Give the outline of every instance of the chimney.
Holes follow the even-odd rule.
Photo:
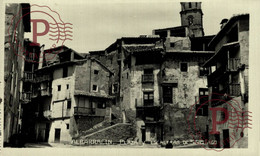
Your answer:
[[[221,26],[221,29],[225,26],[228,21],[228,19],[224,18],[226,19],[222,19],[221,24],[220,22]]]

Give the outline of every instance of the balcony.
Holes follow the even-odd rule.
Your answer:
[[[33,81],[34,77],[34,76],[33,72],[24,71],[24,76],[23,77],[24,81]]]
[[[149,83],[152,82],[150,83],[154,82],[154,75],[152,74],[144,74],[146,75],[142,75],[142,83]]]
[[[228,63],[228,67],[226,68],[230,71],[237,71],[239,69],[240,65],[240,58],[229,58]]]
[[[22,92],[21,96],[21,100],[25,102],[30,102],[31,101],[32,93],[30,92]]]
[[[74,107],[74,115],[95,115],[95,108],[91,108],[81,107]]]
[[[50,81],[51,80],[51,76],[49,75],[43,75],[41,76],[37,76],[35,79],[36,83],[37,82]]]
[[[208,76],[208,84],[210,85],[216,81],[217,81],[223,77],[226,73],[230,72],[234,72],[238,71],[238,70],[240,67],[240,58],[230,58],[229,57],[228,62],[226,65],[224,64]]]
[[[234,97],[237,97],[241,95],[240,84],[231,84],[227,85],[228,86],[223,89],[224,90],[219,91],[218,94],[212,94],[211,100],[212,99],[216,99],[212,101],[212,105],[213,107],[216,106],[220,105],[230,100]],[[217,93],[217,92],[218,91],[213,91],[213,93]]]
[[[36,54],[34,53],[29,53],[25,56],[25,60],[29,62],[34,62],[35,58],[36,58]]]
[[[221,91],[221,93],[225,94],[225,93],[229,95],[230,96],[235,96],[236,97],[241,95],[241,93],[240,84],[229,84],[228,86]]]

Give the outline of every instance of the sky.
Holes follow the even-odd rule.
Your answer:
[[[116,39],[123,37],[136,37],[142,35],[151,35],[153,29],[158,29],[170,27],[181,26],[181,21],[180,14],[181,8],[180,1],[125,1],[113,1],[109,2],[101,1],[93,2],[95,1],[85,1],[81,0],[76,3],[69,1],[65,2],[59,1],[45,1],[31,4],[36,4],[41,6],[46,5],[53,10],[57,12],[64,23],[71,23],[72,37],[69,37],[73,40],[66,40],[63,44],[70,48],[71,48],[80,53],[86,53],[90,51],[103,50],[116,41]],[[202,1],[203,20],[203,24],[205,35],[212,35],[217,33],[220,29],[220,23],[223,18],[230,18],[235,14],[250,13],[250,7],[252,4],[247,1],[233,0],[227,1]],[[48,49],[55,42],[43,36],[38,36],[37,39],[38,43],[45,44],[45,48]],[[31,13],[31,19],[40,19],[45,17],[40,13]],[[38,32],[44,31],[44,27],[43,23],[38,23]],[[32,39],[32,33],[26,33],[25,37]],[[36,10],[40,8],[32,8],[32,10]]]

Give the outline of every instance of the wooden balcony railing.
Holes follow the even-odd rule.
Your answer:
[[[21,97],[21,99],[24,101],[28,101],[26,102],[31,101],[32,93],[30,92],[22,92]]]
[[[142,83],[150,82],[154,82],[154,75],[152,74],[145,74],[143,75],[142,76]]]
[[[24,78],[23,76],[24,80],[30,81],[33,81],[34,77],[34,76],[33,72],[24,71]]]
[[[51,80],[51,76],[49,75],[40,75],[42,76],[37,76],[35,79],[36,83],[37,82],[50,81]]]
[[[231,71],[237,71],[239,69],[240,65],[240,58],[229,58],[228,62],[229,60],[228,65],[228,70]]]
[[[81,107],[74,107],[74,115],[94,115],[95,113],[95,108],[91,108]]]

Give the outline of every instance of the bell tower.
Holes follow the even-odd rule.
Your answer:
[[[204,36],[203,24],[203,20],[202,19],[203,13],[201,9],[201,2],[181,2],[181,10],[180,14],[181,18],[181,25],[184,26],[188,27],[189,31],[188,37],[200,37]]]

